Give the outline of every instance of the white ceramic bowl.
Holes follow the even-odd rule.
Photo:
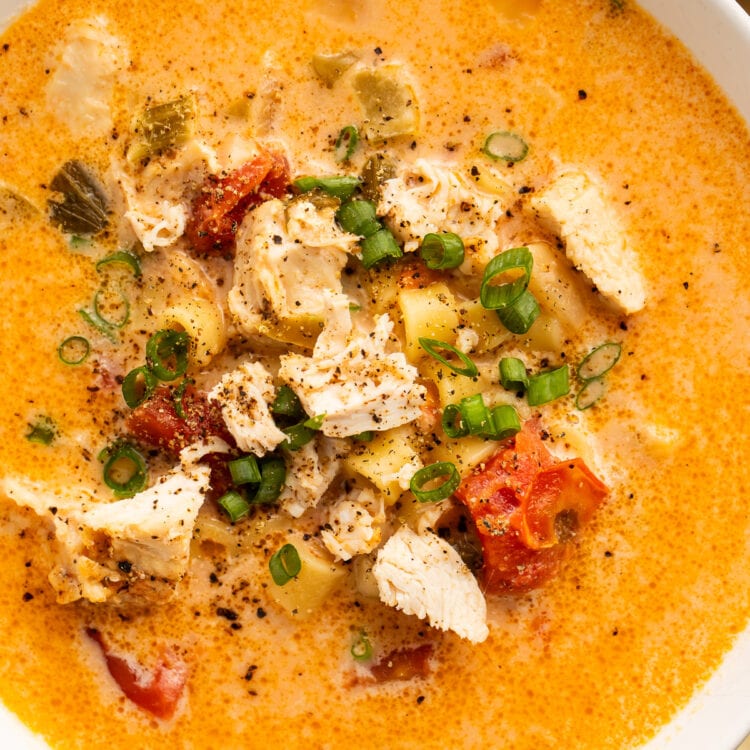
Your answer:
[[[750,17],[732,0],[640,0],[640,5],[682,40],[720,85],[746,121],[750,124]],[[750,626],[740,637],[720,668],[684,709],[642,750],[734,750],[750,732]],[[46,743],[31,733],[9,712],[0,705],[0,744],[4,750],[48,750]],[[0,0],[0,30],[28,4],[28,0]]]

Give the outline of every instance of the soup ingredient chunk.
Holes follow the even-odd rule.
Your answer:
[[[488,635],[486,620],[486,603],[477,581],[450,544],[432,533],[418,534],[404,525],[386,543],[379,553],[373,569],[381,600],[386,604],[428,621],[434,627],[455,632],[460,636],[476,643],[484,641]]]

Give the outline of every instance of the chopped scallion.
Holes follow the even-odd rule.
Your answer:
[[[517,412],[511,405],[503,404],[492,408],[491,412],[491,416],[493,427],[493,433],[492,438],[496,440],[503,440],[516,434],[521,430],[521,423]]]
[[[278,388],[273,402],[270,407],[271,412],[276,416],[284,417],[292,419],[300,419],[306,415],[299,399],[291,388],[287,385],[283,385]]]
[[[135,408],[148,399],[153,393],[158,383],[158,379],[150,369],[144,365],[130,371],[123,380],[121,388],[123,397],[127,405],[131,408]]]
[[[528,386],[528,377],[524,363],[520,359],[513,357],[503,357],[499,363],[499,374],[502,387],[508,390],[524,391]]]
[[[40,416],[35,422],[28,425],[29,431],[25,436],[28,441],[34,443],[49,445],[53,442],[57,432],[55,425],[51,418],[44,416]]]
[[[383,228],[377,217],[375,204],[366,200],[351,200],[343,203],[338,210],[336,216],[338,222],[344,231],[366,238],[371,236]]]
[[[58,357],[64,364],[73,366],[82,364],[89,356],[91,348],[88,339],[82,336],[75,335],[65,338],[58,347]]]
[[[342,128],[335,143],[334,157],[336,162],[340,163],[348,161],[354,153],[359,142],[359,134],[355,125],[349,125]]]
[[[309,192],[317,188],[328,194],[343,200],[349,199],[361,182],[358,177],[349,175],[333,175],[335,176],[317,177],[307,176],[299,178],[294,181],[294,186],[302,193]]]
[[[115,495],[120,498],[131,497],[145,488],[148,480],[148,471],[145,459],[139,451],[130,442],[118,441],[101,451],[98,457],[103,464],[103,480],[113,491]]]
[[[162,381],[170,381],[182,376],[187,371],[188,363],[189,337],[187,333],[170,329],[162,329],[151,336],[146,346],[146,360],[147,364],[154,374]]]
[[[530,406],[535,406],[547,403],[568,394],[570,388],[569,383],[569,369],[567,364],[555,369],[540,373],[529,377],[527,395],[527,400]]]
[[[459,406],[463,421],[471,435],[483,437],[494,437],[494,427],[491,414],[484,401],[482,393],[478,393],[461,399]]]
[[[84,321],[104,336],[113,343],[117,343],[116,329],[97,315],[95,311],[90,311],[82,308],[77,311]]]
[[[410,480],[410,489],[419,502],[437,502],[450,497],[460,484],[461,480],[460,475],[454,464],[450,462],[438,462],[418,470]],[[447,477],[439,486],[426,490],[424,486],[441,477]]]
[[[418,341],[421,347],[432,357],[455,373],[469,377],[476,377],[478,374],[478,369],[475,363],[465,354],[452,345],[442,341],[424,337],[420,337]],[[438,350],[445,350],[453,354],[460,359],[464,366],[460,367],[450,362],[440,354]]]
[[[373,648],[364,630],[363,630],[358,633],[353,642],[350,651],[352,657],[358,662],[369,661],[373,655]]]
[[[374,438],[374,431],[368,430],[352,436],[352,439],[357,442],[371,442]]]
[[[607,342],[597,347],[593,350],[583,359],[578,368],[577,375],[584,382],[601,377],[610,371],[618,361],[621,355],[621,344],[614,342]]]
[[[276,501],[280,495],[286,481],[286,465],[283,458],[275,457],[270,457],[262,460],[260,466],[261,480],[256,493],[252,499],[252,503],[263,504],[270,504]]]
[[[483,307],[487,309],[504,309],[513,305],[526,290],[530,279],[533,267],[533,256],[527,247],[518,247],[507,250],[496,256],[485,266],[480,292],[480,300]],[[522,271],[520,276],[510,281],[497,285],[491,283],[494,278],[500,275]]]
[[[469,429],[464,420],[461,410],[457,404],[449,404],[444,407],[442,418],[442,428],[446,435],[451,438],[458,438],[463,437],[469,434]]]
[[[390,230],[383,228],[362,240],[361,244],[362,256],[362,264],[368,269],[386,259],[396,259],[402,256],[402,251]]]
[[[298,450],[313,440],[316,434],[316,430],[306,426],[306,423],[298,423],[285,428],[282,430],[287,437],[285,441],[281,444],[282,448],[293,452]]]
[[[270,557],[269,564],[269,569],[273,580],[276,585],[281,586],[285,585],[301,572],[302,564],[298,551],[295,546],[291,544],[285,544]]]
[[[495,131],[487,137],[482,148],[482,152],[490,158],[494,160],[502,160],[511,163],[522,161],[526,156],[528,152],[528,145],[519,135],[506,131]]]
[[[112,264],[125,265],[131,269],[135,277],[140,278],[142,274],[140,259],[136,254],[128,250],[121,250],[110,254],[100,260],[96,264],[96,270],[100,272],[102,268]]]
[[[220,507],[222,507],[229,517],[230,521],[234,523],[241,518],[248,514],[250,509],[250,505],[240,493],[235,490],[230,490],[219,498],[217,502]]]
[[[446,270],[456,268],[464,262],[464,245],[461,237],[453,233],[447,232],[441,234],[431,233],[424,236],[420,248],[420,255],[429,269],[436,270]]]
[[[117,292],[118,299],[113,298],[112,292],[105,288],[101,288],[94,294],[93,305],[93,311],[97,318],[102,321],[108,326],[115,329],[119,329],[126,325],[130,317],[130,303],[126,296],[119,290]]]
[[[580,410],[585,410],[589,408],[599,401],[606,394],[606,384],[603,378],[594,378],[587,381],[578,393],[575,402],[576,407]]]
[[[246,455],[228,462],[227,464],[234,484],[238,485],[249,484],[256,484],[260,483],[262,478],[260,469],[259,469],[256,457],[252,455]]]
[[[304,426],[310,429],[315,431],[320,430],[326,417],[325,413],[311,417],[304,422]]]
[[[540,308],[533,294],[527,288],[512,305],[503,309],[498,309],[495,311],[498,318],[505,327],[511,332],[515,334],[523,334],[527,332],[540,314]]]

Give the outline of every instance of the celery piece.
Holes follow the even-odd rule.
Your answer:
[[[160,153],[168,149],[182,146],[193,136],[196,105],[193,95],[186,95],[176,100],[146,109],[137,119],[134,129],[137,136],[128,148],[127,157],[132,164],[143,159]]]
[[[49,200],[50,220],[64,232],[76,235],[93,235],[104,229],[108,225],[107,200],[104,190],[89,168],[80,161],[72,160],[65,163],[50,182],[50,189],[62,195],[63,201]]]
[[[358,56],[353,52],[344,52],[335,54],[315,54],[312,58],[312,66],[315,73],[328,88],[332,88],[336,81],[358,60]]]

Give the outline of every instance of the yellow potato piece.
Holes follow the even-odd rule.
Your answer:
[[[366,137],[377,140],[398,136],[415,134],[418,127],[418,108],[413,88],[407,81],[402,65],[395,64],[387,64],[374,69],[363,69],[354,76],[353,85],[364,111],[366,119],[363,130]]]

